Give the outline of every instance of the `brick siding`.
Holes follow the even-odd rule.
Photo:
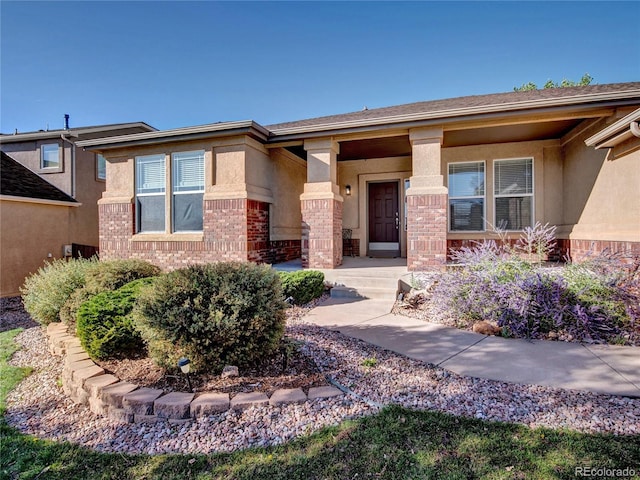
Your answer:
[[[151,262],[166,270],[170,270],[197,263],[206,263],[218,261],[252,261],[258,263],[274,263],[300,258],[300,240],[269,241],[269,203],[243,199],[229,199],[227,200],[208,200],[204,202],[203,241],[131,241],[135,231],[135,213],[133,204],[107,204],[99,206],[100,224],[100,250],[102,259],[133,258],[140,258]]]
[[[427,195],[407,195],[408,220],[407,229],[407,269],[413,271],[417,271],[437,268],[441,268],[446,264],[447,248],[447,210],[448,196],[444,194],[431,194]]]
[[[631,256],[640,256],[640,242],[618,241],[590,240],[578,240],[558,239],[559,248],[563,255],[568,257],[573,261],[580,261],[591,255],[597,255],[604,251],[615,254],[621,254]]]
[[[342,261],[342,202],[332,199],[319,199],[315,200],[302,200],[302,240],[301,253],[303,268],[323,268],[330,269],[340,265]]]

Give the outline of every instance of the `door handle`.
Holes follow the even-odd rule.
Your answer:
[[[395,222],[395,226],[398,231],[399,229],[399,218],[397,213],[396,212]]]

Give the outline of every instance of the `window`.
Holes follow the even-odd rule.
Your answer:
[[[99,180],[106,180],[106,160],[104,156],[100,154],[97,154],[96,161],[96,178]]]
[[[172,157],[172,220],[174,232],[203,231],[203,203],[204,181],[204,152],[200,151],[174,153]]]
[[[485,165],[483,161],[477,162],[455,163],[449,164],[448,178],[449,198],[449,231],[484,231],[485,203]]]
[[[41,169],[60,169],[59,145],[57,144],[45,144],[41,146]]]
[[[204,151],[174,152],[170,158],[170,179],[167,178],[166,156],[162,154],[136,157],[136,233],[165,233],[169,231],[176,233],[195,232],[202,232],[203,228],[204,163]],[[171,193],[170,212],[166,212],[167,199],[166,194],[167,190]],[[170,228],[167,228],[167,222],[170,222]]]
[[[135,157],[136,193],[136,232],[165,232],[165,154]]]
[[[532,226],[533,216],[533,162],[531,158],[503,160],[495,160],[494,166],[495,225],[499,228],[509,230],[521,230],[528,226]]]

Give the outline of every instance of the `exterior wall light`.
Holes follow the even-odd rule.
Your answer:
[[[345,186],[345,192],[347,196],[350,196],[351,194],[351,184],[350,186],[349,184]]]

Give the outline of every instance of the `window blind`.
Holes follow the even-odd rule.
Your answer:
[[[164,155],[151,155],[153,156],[136,157],[136,186],[138,194],[151,193],[161,193],[165,192],[165,159]]]
[[[188,152],[174,153],[172,158],[173,166],[173,192],[191,192],[204,191],[204,151],[198,151],[196,152]]]
[[[453,197],[480,196],[484,195],[484,162],[471,162],[469,163],[453,163],[449,164],[449,195]]]
[[[532,178],[532,159],[516,159],[518,160],[498,161],[495,162],[495,195],[508,195],[529,194],[533,193]]]

